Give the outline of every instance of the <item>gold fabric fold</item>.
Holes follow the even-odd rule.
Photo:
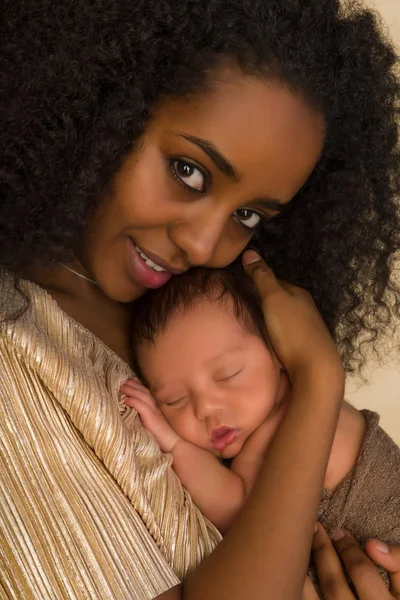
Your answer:
[[[203,517],[173,471],[170,456],[162,454],[153,438],[143,428],[137,413],[123,404],[118,392],[120,385],[131,373],[128,366],[88,331],[64,313],[47,293],[36,285],[23,281],[21,288],[29,300],[29,308],[17,319],[0,328],[0,573],[0,597],[20,600],[129,598],[150,599],[175,585],[211,551],[222,538],[214,526]],[[3,275],[0,281],[0,319],[21,301],[10,277]]]

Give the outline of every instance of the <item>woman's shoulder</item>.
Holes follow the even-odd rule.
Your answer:
[[[17,352],[21,359],[24,357],[33,364],[35,356],[42,361],[44,353],[49,359],[56,359],[64,363],[80,363],[83,357],[87,365],[91,363],[95,369],[101,362],[104,367],[109,367],[114,364],[120,370],[126,370],[129,376],[129,368],[114,352],[88,330],[62,310],[52,296],[41,287],[27,280],[19,280],[16,285],[13,278],[8,273],[3,273],[0,278],[0,337],[5,345]]]
[[[0,331],[0,439],[8,438],[10,478],[14,477],[13,464],[21,461],[21,451],[26,457],[26,483],[23,494],[19,497],[22,507],[26,499],[26,487],[38,479],[38,460],[46,482],[50,474],[60,480],[57,494],[46,495],[45,508],[58,501],[60,488],[68,498],[68,515],[75,520],[74,501],[84,504],[83,512],[87,509],[87,488],[94,490],[93,496],[99,507],[89,512],[89,520],[102,511],[101,528],[93,527],[94,533],[108,531],[118,501],[123,513],[121,519],[117,510],[115,531],[129,531],[138,521],[140,528],[136,537],[132,534],[127,548],[131,550],[135,542],[158,556],[163,550],[162,561],[180,577],[204,558],[220,540],[220,533],[204,519],[182,486],[171,466],[172,456],[162,454],[153,437],[143,428],[136,412],[125,405],[119,393],[120,383],[129,376],[127,366],[98,340],[62,311],[48,294],[30,283],[22,282],[20,286],[30,303],[19,317],[4,324]],[[175,539],[182,540],[187,552],[175,552]],[[132,525],[121,528],[125,514]],[[86,534],[91,525],[85,520],[83,530]],[[0,488],[6,475],[0,472]],[[153,538],[148,542],[145,527]],[[32,519],[38,519],[34,508]],[[72,481],[77,476],[78,485]]]
[[[3,275],[0,284],[0,318],[3,322],[0,326],[0,366],[3,373],[9,373],[8,381],[11,392],[17,378],[22,378],[28,386],[30,380],[39,395],[43,393],[50,394],[69,412],[79,408],[78,398],[88,397],[110,399],[117,405],[122,405],[118,392],[121,383],[132,375],[129,366],[90,332],[65,313],[45,290],[30,282],[23,280],[15,287],[13,278]],[[5,377],[1,386],[7,394]]]

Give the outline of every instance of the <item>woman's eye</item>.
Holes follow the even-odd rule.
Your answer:
[[[193,190],[204,193],[206,186],[205,176],[201,170],[193,164],[187,161],[180,159],[175,159],[170,162],[170,166],[173,176],[183,185]]]
[[[234,214],[239,221],[240,221],[243,226],[250,230],[256,229],[261,222],[262,218],[258,213],[253,210],[245,208],[241,208],[236,210]]]

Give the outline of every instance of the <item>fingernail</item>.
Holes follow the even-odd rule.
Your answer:
[[[380,552],[387,554],[389,553],[389,549],[388,545],[387,545],[382,542],[377,540],[373,540],[373,542],[377,550]]]
[[[246,265],[249,265],[260,260],[261,260],[261,258],[258,254],[258,253],[253,250],[247,250],[243,256],[243,260]]]
[[[331,537],[332,537],[332,540],[337,541],[339,541],[345,537],[345,531],[342,529],[338,529],[334,531]]]
[[[318,522],[317,524],[316,522],[314,529],[314,534],[318,532],[319,528]]]

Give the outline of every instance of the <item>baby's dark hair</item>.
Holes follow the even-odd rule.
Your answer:
[[[259,298],[252,280],[244,271],[239,260],[226,267],[219,269],[210,269],[202,267],[193,268],[179,276],[171,278],[169,282],[159,289],[149,291],[133,303],[133,315],[131,323],[131,346],[133,354],[134,367],[139,377],[143,377],[138,358],[138,349],[144,341],[154,345],[158,334],[165,331],[172,317],[196,307],[202,298],[221,303],[229,310],[233,310],[235,315],[245,328],[257,334],[269,345],[267,333]]]
[[[323,113],[327,127],[326,145],[316,170],[291,203],[290,209],[258,232],[254,242],[278,277],[309,289],[349,369],[360,364],[359,339],[364,332],[372,344],[389,325],[398,289],[390,280],[391,260],[400,246],[400,219],[397,200],[400,188],[398,121],[399,86],[395,68],[397,57],[376,16],[358,0],[34,0],[3,0],[0,24],[0,268],[21,276],[29,266],[69,262],[79,253],[86,225],[109,189],[125,157],[138,146],[157,106],[167,97],[185,97],[208,88],[218,66],[229,62],[243,72],[263,79],[279,81]]]

